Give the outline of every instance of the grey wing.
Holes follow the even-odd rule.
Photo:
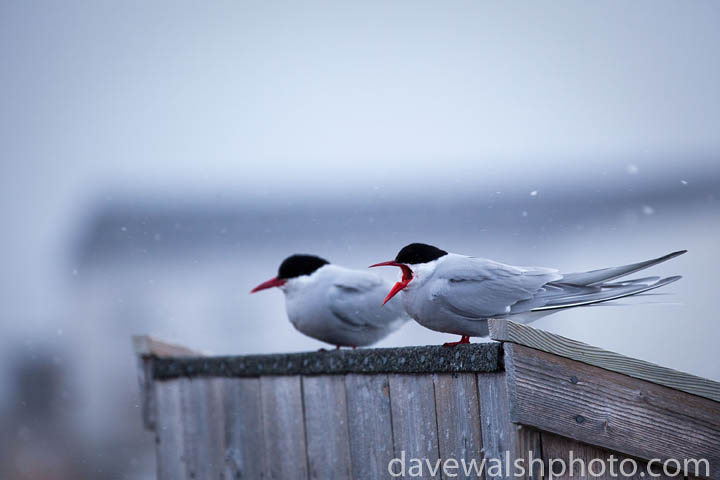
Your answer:
[[[379,277],[371,273],[357,272],[357,274],[334,283],[328,293],[328,304],[332,314],[347,327],[355,330],[384,329],[403,322],[408,318],[399,300],[393,299],[385,305],[382,303],[391,286]]]
[[[468,318],[487,318],[509,314],[512,306],[519,302],[533,298],[538,292],[542,291],[549,282],[562,278],[556,270],[536,267],[517,267],[477,258],[464,257],[445,261],[436,271],[430,289],[432,299],[450,312]]]

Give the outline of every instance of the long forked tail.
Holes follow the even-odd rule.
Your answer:
[[[622,266],[606,268],[592,271],[563,274],[563,278],[560,282],[565,284],[569,284],[579,286],[591,286],[604,283],[630,274],[647,268],[666,261],[683,254],[688,250],[680,250],[658,258],[632,264]]]
[[[544,305],[533,308],[531,312],[537,312],[575,307],[614,300],[649,291],[669,284],[679,280],[682,276],[673,276],[658,280],[652,277],[624,282],[603,284],[584,287],[578,287],[561,283],[552,283],[552,289],[548,289],[549,294],[545,298]],[[643,283],[642,280],[651,280],[651,283]]]

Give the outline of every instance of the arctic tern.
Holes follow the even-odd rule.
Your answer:
[[[296,254],[285,259],[280,265],[277,276],[255,287],[250,293],[274,287],[280,288],[285,295],[287,316],[294,327],[305,335],[333,345],[354,347],[372,345],[397,329],[409,318],[399,300],[383,305],[383,299],[391,284],[372,272],[352,270],[331,264],[326,260],[317,256]]]
[[[412,243],[401,249],[394,260],[379,263],[371,266],[394,266],[402,269],[402,279],[394,285],[385,299],[386,303],[402,290],[404,306],[408,314],[423,326],[436,331],[462,335],[461,341],[445,343],[446,347],[469,342],[469,336],[488,336],[487,319],[504,317],[527,323],[559,310],[613,300],[658,288],[678,280],[680,275],[664,278],[650,277],[614,282],[619,278],[668,260],[687,252],[683,249],[655,259],[628,265],[584,272],[564,274],[553,268],[511,266],[486,259],[450,253],[428,244]]]

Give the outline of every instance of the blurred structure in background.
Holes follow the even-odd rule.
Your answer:
[[[684,279],[658,294],[609,306],[569,311],[541,320],[541,327],[600,347],[718,380],[715,342],[720,333],[715,275],[720,268],[717,240],[720,235],[720,55],[720,4],[713,2],[530,2],[510,5],[498,2],[425,3],[421,2],[191,4],[113,5],[78,0],[49,6],[11,0],[0,4],[0,191],[2,278],[0,289],[0,479],[154,478],[153,437],[142,430],[130,335],[144,332],[202,350],[229,354],[316,349],[322,345],[295,332],[285,317],[281,293],[249,297],[249,289],[275,272],[281,260],[294,252],[314,253],[358,269],[392,256],[402,245],[419,240],[453,251],[519,264],[535,264],[569,271],[635,262],[686,247],[690,253],[654,269],[653,275],[682,274]],[[438,344],[452,339],[409,323],[380,345]]]

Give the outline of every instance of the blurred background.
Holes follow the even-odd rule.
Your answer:
[[[248,296],[250,288],[274,275],[280,262],[291,253],[316,253],[344,266],[359,268],[392,258],[404,244],[419,240],[449,250],[516,264],[551,266],[571,271],[631,263],[685,248],[690,253],[653,269],[652,274],[682,274],[684,279],[650,297],[563,312],[538,321],[535,326],[602,347],[720,381],[717,347],[720,309],[716,300],[720,227],[720,3],[709,1],[414,2],[106,1],[28,2],[9,0],[0,3],[0,256],[0,479],[154,479],[154,441],[142,428],[131,334],[148,334],[210,352],[228,354],[313,350],[323,345],[296,332],[286,320],[282,294],[276,290]],[[382,342],[381,346],[436,344],[455,338],[409,324]]]

